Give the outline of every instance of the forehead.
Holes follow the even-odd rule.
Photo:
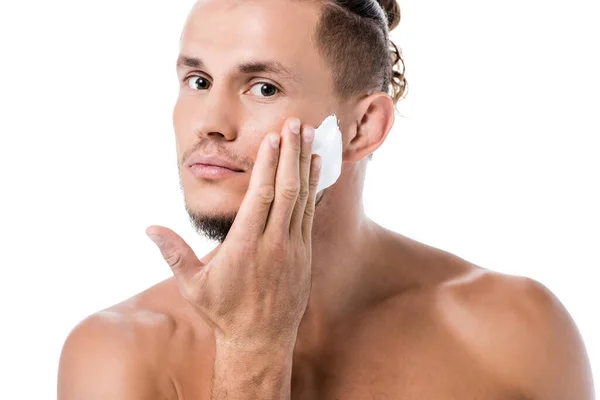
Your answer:
[[[210,66],[216,62],[221,66],[243,61],[269,59],[276,60],[301,72],[308,72],[316,66],[325,67],[313,43],[313,32],[320,12],[317,3],[313,1],[283,0],[200,0],[193,7],[186,21],[181,38],[180,53],[201,58]]]

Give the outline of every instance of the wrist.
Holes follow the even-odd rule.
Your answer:
[[[294,346],[282,343],[273,343],[267,346],[265,342],[247,341],[234,341],[230,339],[219,338],[216,343],[215,363],[213,373],[213,398],[220,399],[223,392],[235,397],[243,394],[244,398],[261,399],[289,399],[292,372],[293,350]]]
[[[219,335],[215,335],[215,342],[217,351],[223,355],[231,355],[235,357],[244,357],[260,359],[267,358],[284,358],[292,356],[295,345],[295,337],[286,339],[270,340],[262,340],[243,338],[227,338]]]

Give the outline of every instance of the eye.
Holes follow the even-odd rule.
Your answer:
[[[210,84],[208,80],[201,76],[195,75],[191,75],[185,79],[190,87],[195,90],[204,90],[208,89],[209,86],[210,88]]]
[[[279,93],[279,89],[273,85],[265,82],[261,82],[252,86],[252,88],[250,92],[255,95],[265,97],[272,97],[278,93]],[[258,88],[258,90],[254,90],[254,88]]]

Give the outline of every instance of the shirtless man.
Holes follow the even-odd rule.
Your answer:
[[[177,70],[181,87],[173,115],[180,177],[188,212],[197,231],[221,243],[200,260],[179,236],[166,227],[152,226],[145,232],[162,237],[160,251],[175,276],[82,321],[70,333],[61,352],[58,382],[58,400],[226,399],[361,400],[369,399],[444,400],[505,399],[586,400],[594,398],[589,360],[578,330],[564,307],[548,289],[531,279],[496,273],[381,227],[365,216],[361,200],[366,166],[370,155],[383,143],[394,122],[394,106],[405,85],[403,73],[392,74],[392,61],[384,62],[391,49],[387,30],[400,22],[397,3],[381,0],[388,17],[374,0],[332,1],[302,0],[201,0],[194,6],[184,27]],[[309,139],[314,127],[335,112],[343,135],[343,171],[334,185],[316,194],[317,170]],[[238,172],[222,171],[210,178],[194,176],[187,163],[197,153],[222,157]],[[271,135],[281,138],[278,147],[269,147]]]

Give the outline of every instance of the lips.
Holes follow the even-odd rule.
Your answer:
[[[234,177],[235,176],[239,176],[240,172],[237,172],[227,168],[212,165],[198,164],[194,164],[189,167],[190,172],[197,178],[201,178],[210,180],[214,180]]]
[[[196,164],[200,164],[210,166],[215,166],[225,168],[237,172],[244,172],[244,170],[230,160],[226,158],[213,155],[205,155],[198,153],[193,153],[188,159],[186,165],[190,167]]]

